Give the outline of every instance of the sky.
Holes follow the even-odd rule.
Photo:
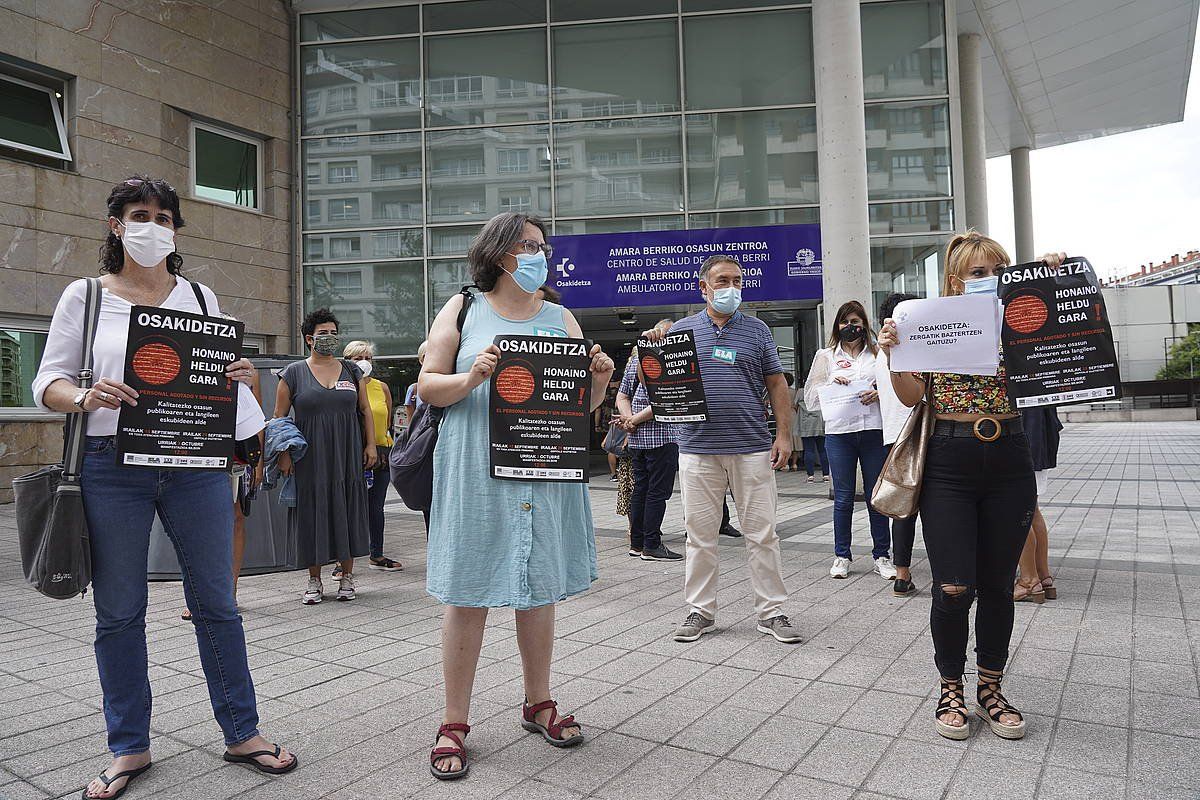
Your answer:
[[[1059,251],[1087,257],[1102,277],[1129,274],[1145,263],[1168,261],[1172,255],[1200,249],[1200,42],[1194,53],[1183,122],[1033,151],[1030,155],[1036,253]],[[1011,251],[1014,245],[1010,158],[1004,157],[987,161],[989,234]],[[1064,188],[1070,190],[1070,201],[1061,198]]]

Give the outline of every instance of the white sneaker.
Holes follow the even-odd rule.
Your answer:
[[[354,575],[351,573],[343,573],[340,580],[338,591],[335,598],[340,601],[353,601],[356,597]]]
[[[886,580],[895,580],[897,575],[897,571],[890,558],[886,557],[874,558],[874,572],[878,574]]]
[[[829,573],[832,578],[843,579],[848,577],[851,560],[847,558],[839,557],[835,557]]]
[[[323,599],[323,586],[320,578],[316,577],[310,577],[307,588],[302,597],[302,604],[307,605],[312,605],[319,604]]]

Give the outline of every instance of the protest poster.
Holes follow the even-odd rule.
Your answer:
[[[881,411],[878,403],[864,404],[860,397],[861,393],[875,388],[868,380],[858,380],[846,384],[832,383],[818,388],[821,415],[825,422],[850,422],[865,418],[875,420],[881,425]]]
[[[122,405],[118,418],[117,457],[119,464],[160,469],[173,468],[227,470],[233,454],[238,405],[238,386],[224,375],[227,366],[241,357],[243,323],[156,307],[136,306],[131,309],[125,358],[125,382],[139,393],[137,406]]]
[[[701,376],[693,331],[688,330],[673,334],[668,333],[661,341],[653,342],[645,338],[638,339],[637,349],[642,375],[653,412],[655,421],[665,423],[698,422],[707,420],[707,404]]]
[[[1002,334],[1008,393],[1018,409],[1114,399],[1121,397],[1121,382],[1110,324],[1106,314],[1101,290],[1092,265],[1085,257],[1069,258],[1055,269],[1040,261],[1006,267],[1000,276],[999,295],[1004,306]]]
[[[591,412],[590,341],[557,337],[500,334],[493,341],[501,353],[490,382],[490,474],[495,479],[530,481],[587,482]]]
[[[997,374],[999,363],[999,316],[996,298],[990,295],[969,295],[904,301],[896,306],[893,315],[899,343],[890,352],[890,369],[900,372],[930,372],[993,376]]]

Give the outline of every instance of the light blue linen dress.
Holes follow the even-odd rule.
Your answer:
[[[593,521],[586,484],[497,480],[490,477],[489,457],[490,439],[488,410],[490,382],[485,382],[445,411],[434,456],[434,477],[427,560],[427,592],[444,604],[469,607],[508,607],[526,609],[551,604],[586,590],[598,576]],[[492,343],[497,334],[566,336],[562,306],[547,301],[533,318],[524,321],[502,318],[481,295],[476,295],[464,323],[456,372],[468,372],[479,352]]]

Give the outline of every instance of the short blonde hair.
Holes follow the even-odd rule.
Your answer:
[[[363,340],[355,340],[348,343],[345,347],[343,353],[344,357],[351,359],[366,357],[374,358],[375,354],[375,346],[370,342]]]
[[[952,279],[963,281],[963,275],[972,262],[982,259],[991,264],[1011,265],[1010,259],[1004,248],[994,240],[972,229],[954,236],[947,246],[945,261],[945,271],[942,290],[943,297],[963,294],[962,287],[954,287]]]

